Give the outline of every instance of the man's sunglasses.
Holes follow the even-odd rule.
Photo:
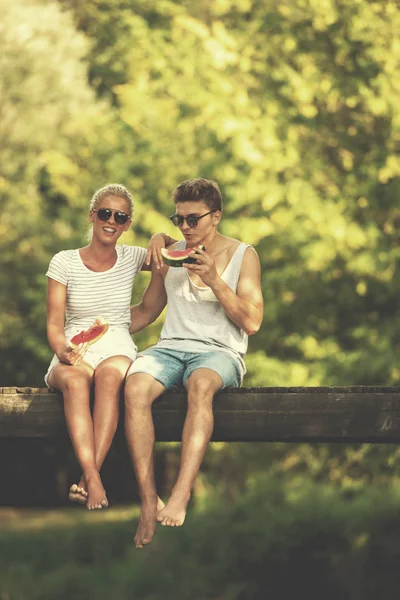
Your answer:
[[[129,215],[123,212],[118,210],[114,210],[107,208],[102,208],[98,209],[93,209],[93,212],[97,213],[98,218],[104,222],[108,222],[112,215],[114,215],[114,219],[117,224],[122,225],[126,223],[130,217]]]
[[[177,227],[181,227],[186,219],[187,225],[191,228],[196,227],[200,219],[214,212],[218,212],[218,209],[214,209],[200,216],[189,215],[188,217],[184,217],[181,215],[175,214],[169,217],[173,224]]]

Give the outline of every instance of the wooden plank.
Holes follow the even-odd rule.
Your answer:
[[[214,404],[215,425],[213,436],[213,441],[340,442],[344,443],[363,442],[375,443],[382,442],[400,442],[400,387],[357,386],[341,387],[247,388],[227,390],[217,395]],[[31,388],[3,387],[0,393],[0,438],[31,437],[53,437],[66,436],[62,399],[59,393],[47,389]],[[166,393],[154,403],[153,412],[157,439],[161,441],[179,441],[186,412],[186,393],[173,391]]]

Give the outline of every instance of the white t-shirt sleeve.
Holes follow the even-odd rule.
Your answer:
[[[68,281],[68,262],[65,257],[64,252],[59,252],[51,259],[46,275],[48,277],[59,282],[67,287]]]
[[[136,246],[131,246],[130,249],[132,254],[132,258],[134,263],[136,267],[136,273],[141,271],[143,265],[146,257],[147,251],[145,248]]]

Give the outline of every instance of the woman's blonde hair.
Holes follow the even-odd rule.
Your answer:
[[[89,209],[92,210],[97,208],[101,201],[105,198],[109,196],[116,196],[125,199],[129,205],[129,209],[128,213],[131,218],[133,216],[134,206],[134,202],[132,196],[126,187],[120,184],[108,184],[95,192],[91,200]]]

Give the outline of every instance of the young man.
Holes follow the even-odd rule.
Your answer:
[[[174,249],[196,248],[196,263],[177,268],[161,265],[153,268],[152,278],[141,303],[132,309],[132,331],[137,330],[134,323],[141,323],[140,327],[157,317],[168,301],[166,317],[159,342],[139,355],[128,371],[125,387],[125,429],[142,501],[140,522],[135,537],[135,547],[141,548],[150,542],[154,534],[157,521],[166,526],[179,526],[183,524],[194,481],[198,472],[213,430],[213,398],[217,391],[228,386],[240,387],[245,370],[244,357],[247,347],[247,338],[258,331],[262,321],[263,307],[258,256],[252,247],[218,233],[218,227],[222,214],[222,198],[217,183],[204,179],[191,179],[180,184],[172,194],[177,209],[171,220],[182,232],[184,239],[176,244]],[[166,505],[158,498],[154,484],[153,465],[154,431],[151,406],[155,399],[167,389],[182,383],[187,390],[188,410],[183,430],[181,462],[178,478]]]

